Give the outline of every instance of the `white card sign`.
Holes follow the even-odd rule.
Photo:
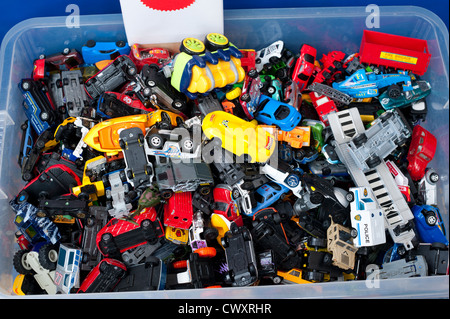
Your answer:
[[[223,0],[120,0],[121,7],[127,38],[129,45],[138,44],[151,44],[179,42],[186,37],[192,37],[203,39],[209,33],[214,32],[223,33]]]

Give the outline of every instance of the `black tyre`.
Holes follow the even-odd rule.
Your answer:
[[[87,47],[91,48],[95,47],[96,43],[96,41],[94,40],[88,40],[85,45]]]
[[[388,89],[388,96],[392,99],[399,99],[397,98],[401,97],[402,92],[401,88],[396,84],[392,84]]]
[[[204,44],[205,42],[206,49],[212,52],[216,51],[220,49],[225,49],[229,47],[230,45],[228,38],[227,39],[224,35],[217,33],[209,33],[205,38]]]
[[[371,156],[366,162],[367,166],[371,169],[375,168],[376,167],[381,164],[381,159],[377,156]]]
[[[432,226],[436,225],[437,221],[437,217],[435,213],[431,211],[423,211],[423,214],[425,218],[426,223],[428,226]]]
[[[148,142],[151,148],[159,149],[163,148],[164,144],[164,138],[160,135],[156,133],[152,134],[148,137]]]
[[[58,251],[56,246],[52,244],[44,244],[39,250],[39,262],[43,268],[44,268],[51,271],[56,269],[56,264],[58,260]]]
[[[26,275],[29,274],[34,274],[34,271],[31,266],[27,263],[26,259],[27,255],[30,252],[27,250],[20,250],[15,253],[15,254],[13,258],[13,266],[16,271],[20,274]]]
[[[367,137],[365,133],[360,133],[353,138],[353,142],[356,148],[358,148],[363,145],[363,144],[367,142]]]

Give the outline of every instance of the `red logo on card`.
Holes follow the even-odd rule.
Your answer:
[[[195,2],[197,0],[140,0],[143,4],[152,9],[162,11],[171,11],[183,9],[189,6]]]

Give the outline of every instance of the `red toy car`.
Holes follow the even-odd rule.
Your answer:
[[[157,64],[160,66],[162,66],[169,62],[171,58],[171,54],[168,50],[161,48],[145,48],[138,44],[131,45],[131,51],[129,55],[137,67],[139,72],[145,64]]]
[[[48,71],[61,70],[69,70],[85,63],[82,56],[77,50],[73,49],[65,48],[61,53],[53,54],[49,56],[42,55],[38,58],[45,59],[45,63],[48,68]]]
[[[160,221],[157,217],[157,213],[155,207],[147,207],[149,208],[144,208],[142,212],[131,220],[113,218],[98,232],[96,240],[99,251],[106,257],[119,257],[121,253],[133,248],[143,245],[147,243],[151,244],[155,244],[159,238],[164,236],[164,232]]]
[[[193,216],[192,193],[190,192],[181,192],[177,193],[174,193],[167,202],[164,207],[164,225],[176,228],[185,229],[189,229],[192,223]]]
[[[435,154],[437,145],[437,141],[435,136],[426,130],[420,125],[416,125],[413,130],[412,137],[407,157],[408,165],[407,169],[413,181],[417,181],[423,178],[425,174],[425,170],[428,164],[433,158]]]
[[[256,51],[252,49],[241,49],[240,52],[242,53],[242,57],[240,58],[241,64],[241,66],[245,71],[247,74],[251,69],[255,69],[255,63],[256,55]]]
[[[254,114],[259,103],[261,92],[262,83],[258,73],[255,69],[251,69],[246,75],[243,85],[241,95],[239,101],[241,105],[244,112],[249,120],[251,120],[254,118]]]
[[[334,101],[327,97],[328,96],[318,94],[318,93],[313,91],[309,93],[310,98],[312,103],[318,114],[321,121],[327,126],[329,126],[327,115],[332,112],[336,112],[337,110],[336,106]]]
[[[292,76],[293,82],[294,80],[297,84],[300,92],[306,89],[310,78],[313,73],[314,69],[314,63],[316,58],[317,52],[315,48],[306,44],[303,44],[300,50],[300,55],[296,62],[296,64]]]
[[[238,227],[243,226],[243,222],[242,217],[239,213],[239,210],[237,205],[233,198],[233,194],[232,189],[229,185],[225,184],[219,184],[214,188],[213,193],[214,202],[212,205],[213,213],[222,215],[230,221],[234,221]]]
[[[320,61],[322,64],[322,69],[314,78],[313,82],[322,83],[326,82],[328,84],[332,82],[339,71],[337,70],[342,67],[344,58],[345,58],[345,53],[340,51],[332,51],[325,55],[325,53]]]
[[[108,258],[104,258],[106,259],[101,260],[99,264],[91,270],[82,283],[77,293],[90,293],[107,292],[111,292],[114,288],[119,282],[126,274],[127,269],[125,265],[120,261]]]

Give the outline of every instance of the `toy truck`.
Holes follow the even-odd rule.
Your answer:
[[[334,222],[331,217],[331,223],[327,230],[327,249],[332,255],[332,264],[344,270],[353,269],[355,265],[355,259],[357,248],[353,244],[353,240],[350,229],[339,224]]]
[[[425,40],[388,34],[369,30],[364,30],[359,52],[360,56],[360,62],[378,66],[380,65],[397,69],[401,69],[410,71],[418,75],[423,75],[426,71],[430,62],[431,54],[429,53],[427,41]]]
[[[354,136],[349,143],[348,151],[353,158],[358,167],[365,172],[379,165],[382,159],[386,158],[390,154],[398,147],[402,145],[411,135],[411,131],[409,127],[399,114],[394,110],[388,111],[383,114],[373,122],[371,127],[366,130]]]
[[[356,186],[364,187],[370,187],[376,197],[378,204],[382,207],[385,218],[385,228],[387,228],[394,242],[404,245],[406,250],[410,250],[414,247],[412,241],[415,236],[412,225],[413,215],[408,205],[398,187],[385,162],[381,158],[379,164],[366,172],[359,168],[353,157],[349,153],[350,142],[359,134],[366,132],[358,110],[354,108],[338,112],[329,114],[328,118],[334,137],[332,143],[339,158],[346,166],[350,175]]]
[[[366,187],[355,187],[349,189],[353,196],[353,198],[350,202],[350,218],[352,227],[351,232],[355,247],[360,247],[373,246],[385,243],[386,241],[383,211],[377,203],[372,191]]]

